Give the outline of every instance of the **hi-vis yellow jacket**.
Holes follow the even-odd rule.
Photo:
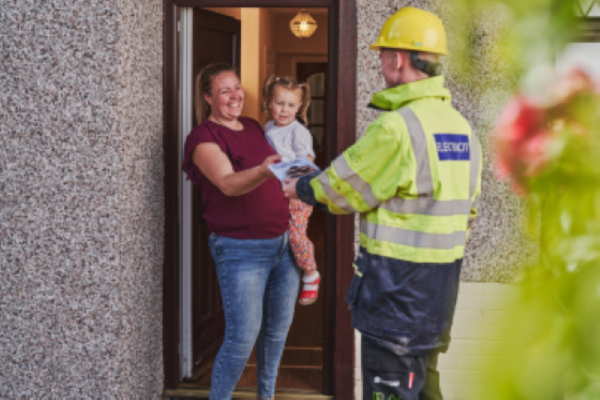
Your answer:
[[[455,304],[461,265],[467,239],[470,222],[477,214],[477,202],[481,186],[481,152],[479,144],[468,123],[450,104],[450,93],[444,86],[444,78],[439,76],[395,87],[375,94],[370,106],[385,110],[368,128],[366,134],[336,159],[327,169],[311,180],[301,179],[296,187],[300,199],[310,204],[320,203],[334,214],[360,213],[360,252],[354,265],[356,276],[347,296],[353,310],[353,325],[365,334],[396,343],[413,352],[448,345],[442,335],[450,328]]]

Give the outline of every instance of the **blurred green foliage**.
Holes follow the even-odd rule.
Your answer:
[[[497,84],[492,70],[480,67],[492,61],[495,71],[502,71],[501,75],[514,74],[521,77],[538,66],[554,62],[555,58],[566,45],[578,38],[580,18],[576,15],[579,5],[578,0],[452,0],[453,20],[458,22],[452,24],[452,61],[459,68],[464,79],[475,80],[484,87]]]
[[[476,79],[486,90],[499,83],[480,65],[491,62],[498,68],[508,70],[516,76],[513,89],[542,100],[536,107],[543,111],[543,135],[550,139],[539,148],[548,159],[533,173],[526,172],[528,155],[518,162],[507,161],[512,176],[519,176],[519,184],[524,190],[532,232],[541,232],[539,239],[541,251],[539,264],[526,267],[518,281],[518,295],[510,311],[501,347],[489,353],[503,354],[486,365],[481,399],[582,400],[600,399],[600,94],[591,88],[576,91],[574,95],[551,104],[543,104],[548,95],[544,86],[528,86],[526,81],[538,72],[553,66],[558,55],[571,42],[576,41],[580,31],[580,18],[576,16],[578,0],[453,0],[456,14],[468,22],[460,23],[453,61],[458,64],[466,79]],[[500,22],[491,33],[482,22],[491,16]],[[526,146],[528,141],[511,138],[510,146]],[[492,37],[493,44],[480,45],[487,35]],[[509,135],[515,132],[504,129],[497,135]],[[517,152],[509,147],[508,156]]]

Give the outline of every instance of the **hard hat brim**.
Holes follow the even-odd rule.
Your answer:
[[[367,47],[371,50],[392,49],[412,51],[416,51],[423,52],[438,54],[447,56],[448,54],[447,52],[437,51],[426,50],[421,47],[416,46],[404,45],[394,45],[386,44],[384,45],[379,43],[375,43]]]
[[[442,21],[434,14],[428,11],[413,7],[403,7],[387,19],[383,25],[377,39],[369,48],[373,50],[379,50],[383,48],[423,52],[445,55],[448,55],[446,32]]]

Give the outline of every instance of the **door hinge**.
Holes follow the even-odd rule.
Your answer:
[[[181,28],[180,30],[181,24],[181,22],[178,22],[177,25],[177,31],[180,32]]]

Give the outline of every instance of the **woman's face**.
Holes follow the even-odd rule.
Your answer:
[[[244,98],[244,92],[241,86],[240,80],[234,72],[227,71],[220,74],[213,78],[212,85],[212,91],[211,96],[204,95],[205,99],[211,107],[211,114],[214,118],[231,121],[236,120],[241,114],[243,108]]]

